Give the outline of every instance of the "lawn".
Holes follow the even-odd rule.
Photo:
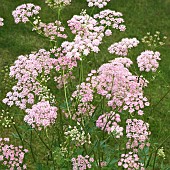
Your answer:
[[[170,114],[170,0],[139,0],[141,1],[133,0],[112,0],[105,9],[108,8],[123,13],[127,30],[123,32],[114,31],[111,37],[104,38],[104,42],[101,46],[101,52],[96,56],[97,60],[94,60],[92,55],[89,55],[87,61],[83,63],[85,70],[85,76],[89,73],[92,68],[98,67],[102,64],[116,57],[115,55],[110,55],[107,49],[111,44],[120,40],[125,37],[131,38],[135,37],[140,40],[149,32],[153,34],[157,31],[161,32],[162,35],[167,36],[166,45],[156,48],[161,54],[161,59],[160,66],[158,70],[158,74],[151,74],[151,76],[155,76],[155,80],[150,82],[149,87],[145,92],[146,95],[149,99],[152,107],[146,109],[144,117],[146,121],[150,123],[151,137],[151,143],[153,146],[162,145],[164,148],[166,157],[165,161],[165,167],[170,169],[170,136]],[[0,30],[0,82],[1,80],[0,89],[0,101],[4,98],[6,93],[10,90],[13,81],[5,79],[6,74],[3,67],[12,65],[19,55],[23,55],[31,53],[33,51],[37,51],[42,48],[47,50],[51,48],[49,41],[47,39],[40,36],[35,32],[31,32],[31,25],[21,23],[16,25],[12,16],[12,12],[18,5],[30,2],[42,7],[40,14],[41,17],[44,22],[54,22],[57,18],[57,12],[51,9],[45,4],[44,0],[38,1],[40,0],[0,0],[0,17],[4,18],[4,26]],[[61,14],[62,22],[66,25],[67,20],[72,18],[72,16],[81,12],[81,10],[87,8],[87,4],[85,0],[73,0],[71,5],[64,9]],[[134,49],[131,58],[135,61],[136,57],[147,47],[141,43],[138,48]],[[0,136],[4,136],[6,134],[12,135],[11,130],[2,130],[0,126]],[[7,107],[1,103],[0,106],[0,110],[1,110]],[[90,9],[88,8],[86,13],[90,13]],[[95,14],[100,10],[95,9]],[[67,27],[68,33],[70,29]],[[11,110],[14,112],[18,110]]]

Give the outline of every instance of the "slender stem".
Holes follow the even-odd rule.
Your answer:
[[[95,8],[95,5],[92,9],[92,10],[90,14],[90,17],[93,13]]]
[[[32,156],[34,161],[35,162],[36,162],[35,155],[34,157],[32,145],[31,143],[32,139],[32,132],[31,130],[30,143],[28,143],[30,147]],[[14,127],[21,141],[23,148],[24,146],[24,139],[23,141],[22,137],[19,132],[15,124],[14,123]]]
[[[98,167],[98,163],[96,155],[94,151],[95,150],[92,151],[94,155],[94,159],[96,162],[96,163]]]
[[[60,118],[60,123],[62,135],[62,138],[64,138],[64,136],[63,123],[62,115],[61,111],[59,112]],[[61,143],[60,142],[60,144],[61,144]]]
[[[51,152],[51,149],[49,147],[44,141],[37,131],[37,130],[34,129],[38,136],[41,141],[50,152]]]
[[[60,18],[60,16],[61,8],[58,8],[58,22]]]
[[[158,148],[155,153],[153,166],[153,170],[155,169],[156,160],[157,156]]]
[[[31,153],[35,164],[36,160],[35,155],[34,156],[32,145],[32,131],[31,129],[30,141],[30,145],[29,143],[31,151]]]
[[[151,154],[148,161],[146,165],[146,169],[149,165],[153,154],[152,152]]]
[[[79,62],[81,62],[81,77],[80,78],[83,83],[84,78],[84,74],[83,65],[83,59]]]
[[[83,147],[86,153],[87,155],[88,153],[85,145],[84,143]]]
[[[101,154],[100,149],[100,142],[99,140],[98,149],[99,161],[99,169],[101,169],[101,165],[100,152]]]
[[[165,94],[153,107],[155,110],[155,106],[156,108],[164,98],[170,93],[170,88]]]
[[[23,147],[24,147],[24,143],[22,137],[17,128],[15,124],[13,124],[14,127],[21,141]]]
[[[64,83],[64,91],[65,99],[67,107],[68,112],[70,117],[71,117],[71,113],[69,107],[67,96],[66,86],[64,76],[64,68],[63,71],[63,77],[64,81],[63,79]]]

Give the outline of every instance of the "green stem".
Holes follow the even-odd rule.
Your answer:
[[[155,110],[155,106],[156,108],[164,98],[170,93],[170,88],[165,94],[153,107]]]
[[[34,129],[38,136],[41,141],[44,145],[50,152],[51,154],[51,149],[49,147],[44,141],[40,135],[37,131],[37,130]]]
[[[34,156],[32,145],[32,131],[31,129],[30,141],[30,145],[29,143],[31,151],[31,153],[35,164],[36,160],[35,155]]]
[[[65,82],[65,78],[64,81],[64,91],[65,99],[67,107],[68,112],[70,117],[71,117],[71,113],[69,107],[67,96],[66,86]],[[63,79],[64,77],[64,68],[63,70]]]
[[[84,78],[84,74],[83,65],[83,59],[79,62],[81,62],[81,66],[80,69],[81,67],[81,71],[80,74],[81,72],[80,78],[83,83]]]
[[[60,123],[62,135],[62,139],[64,139],[64,135],[63,124],[62,114],[60,110],[59,115],[60,113]],[[60,142],[60,144],[61,144],[61,143]]]
[[[58,22],[60,19],[61,8],[58,8]]]
[[[149,166],[153,153],[151,153],[148,161],[146,165],[146,168]]]
[[[23,147],[24,147],[24,143],[22,137],[17,128],[15,124],[13,124],[14,127],[21,141]]]
[[[92,9],[92,10],[90,14],[90,17],[93,13],[95,8],[95,5]]]
[[[98,154],[99,158],[98,156],[99,160],[99,169],[101,169],[101,165],[100,152],[101,154],[100,149],[101,149],[100,146],[100,142],[99,140],[98,150]]]

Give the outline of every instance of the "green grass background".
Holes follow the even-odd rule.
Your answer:
[[[119,32],[115,30],[112,37],[104,39],[104,43],[101,46],[102,50],[96,57],[97,59],[95,65],[92,56],[89,56],[88,60],[84,67],[87,73],[93,68],[111,59],[115,58],[115,56],[111,55],[107,52],[107,48],[113,43],[124,37],[135,37],[140,40],[148,32],[155,33],[155,31],[159,31],[168,37],[167,40],[166,45],[157,49],[161,53],[160,72],[157,76],[155,81],[150,83],[149,87],[146,91],[146,94],[151,101],[153,108],[146,111],[145,118],[149,122],[152,133],[151,139],[152,143],[160,143],[170,135],[170,93],[168,93],[170,86],[170,0],[111,0],[111,1],[106,8],[121,12],[123,13],[127,28],[126,32]],[[47,39],[41,37],[34,32],[31,31],[31,26],[28,24],[15,24],[12,15],[12,11],[20,4],[31,2],[42,7],[40,14],[41,17],[44,22],[54,22],[57,18],[57,12],[49,8],[44,2],[44,0],[0,0],[0,17],[4,17],[4,27],[0,28],[0,70],[2,70],[4,66],[12,64],[16,60],[19,55],[28,54],[32,51],[36,51],[41,48],[49,49],[50,45]],[[87,9],[87,4],[85,0],[73,0],[72,5],[65,8],[62,12],[62,21],[65,25],[67,20],[71,18],[75,14],[79,14],[82,9]],[[165,149],[166,158],[165,162],[170,169],[170,139],[169,137],[163,145]],[[146,47],[140,44],[139,48],[134,49],[131,57],[135,60],[135,59]],[[6,84],[1,80],[0,87],[0,100],[5,96],[5,88]],[[90,8],[86,11],[90,13]],[[3,77],[1,72],[1,79]],[[98,10],[94,11],[98,13]]]

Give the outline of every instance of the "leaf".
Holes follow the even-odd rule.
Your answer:
[[[12,133],[12,136],[17,139],[19,139],[19,138],[18,134]]]
[[[43,170],[43,167],[41,163],[37,163],[36,166],[36,170]]]

